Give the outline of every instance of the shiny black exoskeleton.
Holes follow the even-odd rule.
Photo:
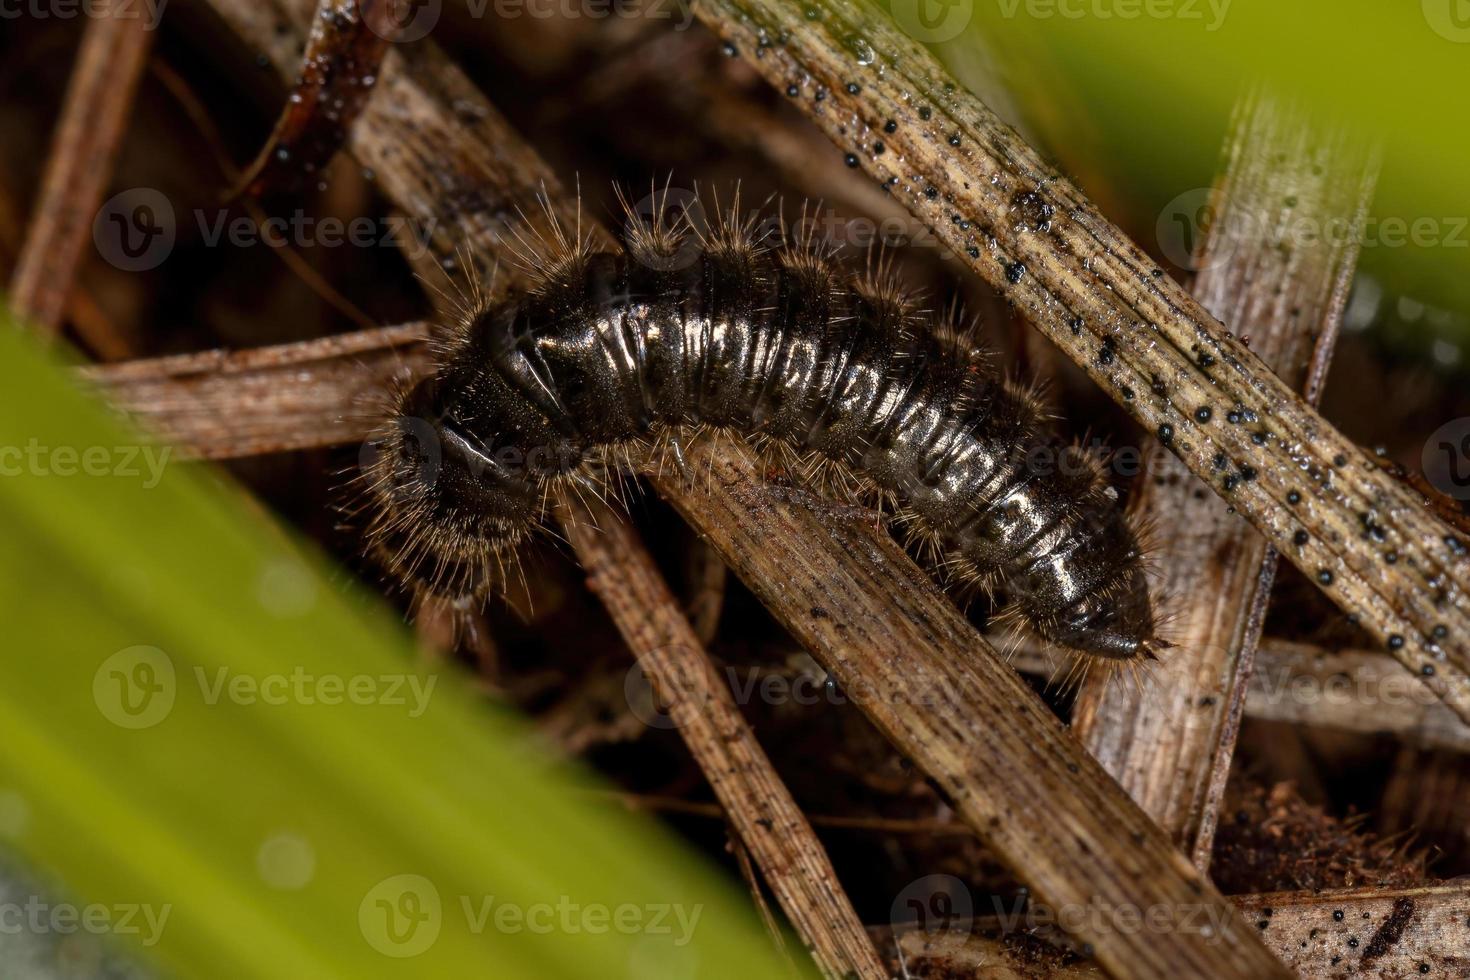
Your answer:
[[[489,591],[509,551],[538,520],[548,487],[577,475],[612,446],[666,435],[686,426],[709,426],[772,438],[844,468],[856,481],[893,498],[961,573],[1000,586],[1033,629],[1057,644],[1109,658],[1139,659],[1152,655],[1155,621],[1138,543],[1113,492],[1074,451],[1053,449],[1032,399],[921,329],[913,304],[882,277],[855,276],[809,250],[764,251],[734,236],[708,240],[684,263],[631,246],[632,258],[599,252],[561,262],[534,291],[511,297],[469,317],[434,375],[408,393],[383,442],[376,492],[383,506],[374,526],[375,550],[416,586],[469,601]]]

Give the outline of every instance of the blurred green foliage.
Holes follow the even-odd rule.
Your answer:
[[[469,688],[453,666],[425,666],[399,622],[373,599],[328,583],[317,558],[293,541],[215,467],[180,462],[109,417],[12,323],[0,318],[0,619],[5,629],[0,671],[0,845],[19,853],[82,904],[64,908],[42,895],[4,907],[5,927],[111,933],[168,974],[204,977],[757,977],[782,970],[744,894],[647,821],[590,799],[591,780],[552,760],[526,725]]]
[[[1231,108],[1248,86],[1264,83],[1273,93],[1306,101],[1327,118],[1383,145],[1384,164],[1359,270],[1379,281],[1388,300],[1404,295],[1455,314],[1421,325],[1461,343],[1470,342],[1470,200],[1463,189],[1470,152],[1470,0],[1030,0],[890,0],[896,15],[912,10],[957,29],[938,50],[963,73],[982,47],[1048,151],[1146,247],[1156,250],[1155,220],[1180,195],[1212,184]]]

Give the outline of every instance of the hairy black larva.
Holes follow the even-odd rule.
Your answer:
[[[878,496],[949,574],[1005,592],[1015,616],[1055,644],[1119,661],[1149,660],[1160,647],[1141,548],[1114,491],[1082,450],[1054,447],[1034,397],[988,370],[960,331],[945,323],[925,330],[925,318],[881,260],[856,275],[807,242],[768,247],[733,210],[708,229],[676,231],[631,221],[625,257],[563,243],[534,258],[540,273],[535,288],[471,308],[440,345],[437,372],[402,395],[367,464],[370,549],[410,588],[464,604],[478,602],[503,581],[518,544],[541,520],[552,494],[571,484],[596,486],[603,468],[636,447],[659,447],[682,462],[682,444],[701,428],[732,431],[777,454],[792,472],[827,490]]]

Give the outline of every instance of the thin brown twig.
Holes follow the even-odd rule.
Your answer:
[[[109,5],[89,20],[83,36],[27,236],[10,283],[9,302],[16,313],[50,335],[59,331],[77,273],[113,168],[154,32],[143,17]]]
[[[606,607],[676,727],[713,788],[739,838],[755,858],[774,894],[826,973],[835,978],[855,976],[880,980],[884,975],[880,961],[813,830],[769,762],[720,675],[690,627],[640,539],[623,518],[600,503],[565,495],[557,508],[558,522],[587,574],[590,587]]]
[[[1194,472],[1256,526],[1270,543],[1470,721],[1470,547],[1377,463],[1322,418],[1053,168],[971,94],[957,88],[933,56],[866,0],[703,0],[694,11],[779,89],[797,85],[800,104],[833,141],[990,283]],[[1232,425],[1231,413],[1257,421]]]
[[[80,372],[148,431],[177,446],[187,456],[217,459],[326,446],[363,439],[375,423],[369,398],[427,370],[431,360],[423,343],[429,327],[419,322],[291,344],[234,352],[220,350],[85,368]]]
[[[391,0],[320,0],[300,63],[300,73],[264,147],[239,178],[233,196],[244,193],[257,198],[278,190],[291,190],[306,179],[314,179],[336,153],[373,88],[384,56],[403,25],[390,13]]]
[[[727,835],[728,847],[733,853],[742,877],[775,948],[785,959],[788,971],[793,977],[799,974],[791,957],[781,927],[763,891],[748,849],[741,841],[732,828]]]
[[[83,284],[77,283],[68,295],[64,316],[73,326],[84,347],[101,362],[116,362],[136,355],[134,346],[102,309]],[[24,229],[8,183],[0,177],[0,277],[13,273],[16,258],[23,247]]]
[[[1158,544],[1157,563],[1163,593],[1176,604],[1166,637],[1178,647],[1145,690],[1090,677],[1082,683],[1072,726],[1095,756],[1203,869],[1208,867],[1216,824],[1278,557],[1252,526],[1225,511],[1175,456],[1149,453],[1161,463],[1147,474],[1138,507]],[[1357,239],[1320,236],[1310,241],[1295,233],[1300,227],[1362,223],[1378,170],[1374,151],[1343,133],[1327,131],[1301,108],[1258,92],[1241,101],[1226,146],[1226,167],[1212,197],[1213,220],[1202,253],[1193,293],[1215,316],[1249,330],[1252,350],[1314,405],[1335,343],[1358,252]]]
[[[152,73],[160,81],[186,114],[212,153],[222,177],[227,184],[237,185],[242,182],[241,174],[228,153],[218,130],[208,112],[183,77],[161,61],[152,64]],[[322,277],[299,252],[294,244],[286,243],[272,252],[310,289],[339,312],[365,330],[375,329],[378,324]],[[269,217],[253,198],[245,198],[239,203],[259,227],[263,227]]]

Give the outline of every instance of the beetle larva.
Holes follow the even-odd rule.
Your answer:
[[[1160,647],[1139,541],[1112,489],[1075,449],[1050,454],[1061,465],[1037,467],[1050,446],[1034,399],[923,327],[923,317],[889,272],[849,271],[809,245],[767,247],[734,215],[699,233],[633,226],[624,256],[575,248],[544,262],[536,286],[471,311],[440,351],[437,372],[405,393],[381,434],[370,470],[371,550],[411,588],[464,603],[480,601],[494,588],[521,539],[540,522],[549,495],[567,480],[585,480],[619,447],[660,441],[676,446],[681,431],[709,426],[782,447],[837,478],[891,497],[904,517],[962,577],[1004,589],[1017,616],[1054,644],[1116,661],[1145,661]]]

